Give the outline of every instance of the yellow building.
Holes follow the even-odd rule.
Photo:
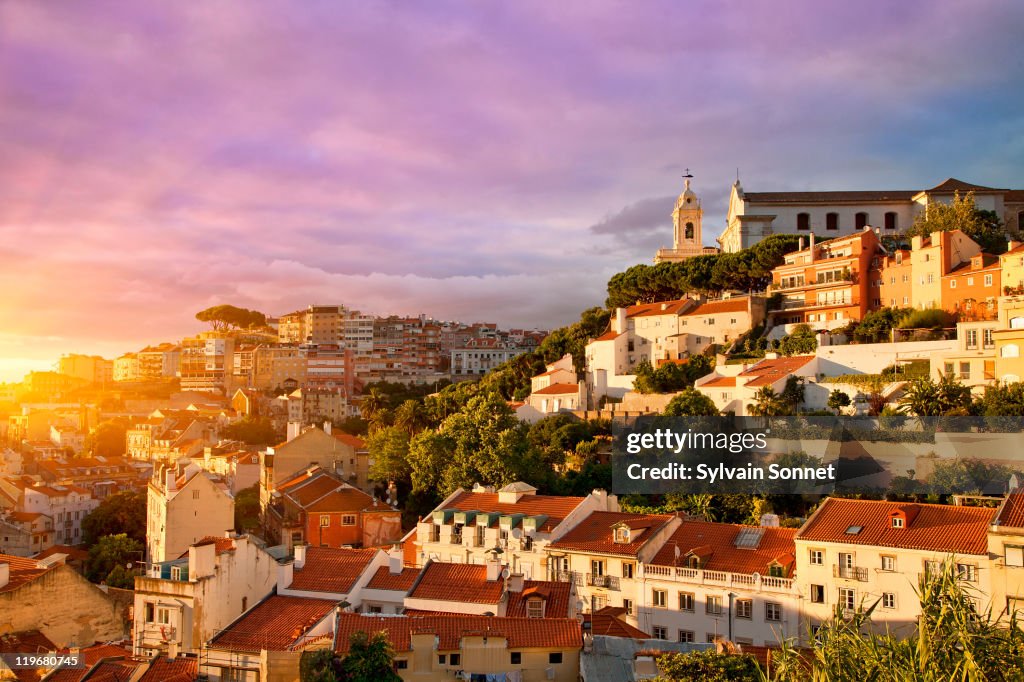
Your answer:
[[[1024,296],[1012,295],[999,298],[999,329],[993,333],[995,348],[995,380],[1005,383],[1019,382],[1024,375],[1024,358],[1021,351],[1024,346]]]

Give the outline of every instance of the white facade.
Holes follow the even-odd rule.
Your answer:
[[[19,511],[44,514],[53,519],[56,544],[78,545],[83,542],[81,523],[84,518],[99,505],[99,501],[93,498],[88,490],[76,486],[50,485],[49,486],[24,487],[23,498]]]
[[[163,480],[151,479],[148,486],[147,505],[147,559],[149,563],[158,563],[178,558],[193,544],[205,537],[212,536],[222,536],[225,532],[234,528],[234,499],[224,481],[200,469],[191,463],[180,477],[172,467],[165,471]]]

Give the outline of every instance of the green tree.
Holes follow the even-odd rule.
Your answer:
[[[222,304],[202,310],[195,315],[197,320],[211,324],[213,329],[219,331],[233,328],[246,329],[266,326],[266,315],[260,312],[230,305]]]
[[[765,417],[777,416],[786,414],[786,403],[776,391],[770,386],[763,386],[756,391],[754,395],[755,402],[748,406],[748,411],[751,415]]]
[[[974,191],[962,196],[956,192],[953,202],[949,204],[934,202],[929,203],[926,210],[918,215],[913,225],[904,235],[908,238],[915,236],[926,236],[932,233],[959,229],[982,247],[983,251],[995,254],[1003,253],[1007,247],[1007,237],[1005,229],[997,215],[992,212],[980,210],[976,208]]]
[[[126,451],[126,426],[122,420],[109,420],[98,423],[90,432],[85,440],[84,450],[95,456],[110,457],[123,456]]]
[[[712,650],[684,653],[668,653],[658,657],[657,663],[660,675],[652,682],[761,682],[762,676],[757,661],[753,656],[741,654],[718,653]]]
[[[817,347],[817,336],[810,326],[806,324],[797,324],[790,333],[781,339],[779,343],[778,349],[780,353],[787,356],[798,355],[805,355],[814,353]]]
[[[868,312],[861,321],[853,326],[852,333],[852,340],[857,343],[878,343],[891,341],[891,329],[899,326],[912,311],[906,308],[885,307]]]
[[[143,556],[143,544],[123,533],[113,535],[107,535],[100,538],[89,550],[89,554],[86,564],[86,577],[92,582],[105,582],[115,569],[122,568],[124,572],[119,572],[113,576],[115,580],[123,585],[126,579],[125,573],[130,574],[127,566],[141,560]]]
[[[144,543],[146,538],[147,503],[145,491],[129,490],[116,493],[107,497],[94,509],[82,519],[83,543],[88,546],[97,543],[102,537],[120,534],[125,534],[131,539]]]
[[[352,634],[349,643],[349,649],[342,661],[342,669],[346,680],[350,682],[400,682],[401,678],[394,670],[394,650],[384,631],[368,634],[362,630]]]
[[[386,396],[376,387],[371,389],[361,397],[359,403],[360,413],[363,419],[372,422],[375,415],[381,411],[387,409],[388,402]]]
[[[795,414],[805,399],[805,392],[804,377],[796,375],[790,375],[787,378],[782,392],[779,397],[786,407],[786,414]]]
[[[249,445],[272,445],[282,440],[283,435],[273,427],[272,421],[267,417],[246,417],[222,428],[219,434],[222,439],[239,441]]]
[[[398,426],[392,426],[374,430],[368,437],[367,442],[368,451],[373,463],[370,468],[370,477],[374,480],[385,482],[394,480],[408,482],[410,478],[411,469],[409,464],[410,434],[406,429]]]
[[[683,390],[669,401],[664,410],[663,414],[667,416],[716,416],[720,413],[712,400],[694,388],[690,387]]]
[[[430,416],[425,405],[422,401],[414,399],[409,399],[401,403],[395,411],[394,420],[395,426],[399,427],[406,430],[411,435],[412,435],[430,425]]]
[[[250,532],[260,527],[260,514],[259,487],[257,483],[249,487],[239,491],[235,498],[234,512],[235,528],[237,532]]]
[[[847,393],[839,389],[834,389],[830,394],[827,402],[827,406],[838,414],[842,411],[841,410],[851,404],[851,399]]]
[[[327,648],[305,651],[301,654],[299,662],[300,682],[337,682],[341,679],[338,674],[339,662],[332,649]]]
[[[944,374],[937,383],[928,377],[919,377],[911,381],[900,402],[899,411],[919,416],[960,416],[969,414],[972,407],[972,396],[970,388],[962,384],[951,376]]]

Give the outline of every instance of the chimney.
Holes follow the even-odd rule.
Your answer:
[[[798,250],[802,251],[805,247],[805,241],[803,236],[800,236],[798,240]]]
[[[10,578],[10,566],[8,562],[0,562],[0,588],[6,587],[9,582]]]
[[[499,560],[491,558],[485,561],[486,569],[486,580],[489,582],[493,582],[499,579],[501,571],[501,564]]]
[[[814,262],[816,258],[815,247],[815,235],[813,231],[809,235],[809,258],[810,262]]]
[[[623,333],[626,328],[626,308],[616,308],[615,319],[615,323],[613,329],[616,333]]]
[[[1008,240],[1008,252],[1021,246],[1022,242],[1012,239]]]
[[[287,424],[287,428],[286,441],[290,441],[297,437],[301,432],[301,423],[297,422],[289,421]]]
[[[168,494],[176,491],[176,470],[172,467],[168,467],[165,472],[165,479],[166,483],[165,487]]]
[[[302,569],[305,563],[307,546],[304,544],[294,546],[294,560],[293,564],[295,569]]]
[[[514,573],[509,576],[507,587],[507,591],[514,593],[522,593],[524,586],[524,577],[522,573]]]
[[[397,575],[401,573],[403,569],[403,559],[400,552],[394,552],[389,554],[388,561],[389,573],[393,575]]]
[[[923,247],[923,236],[919,235],[914,235],[911,240],[911,250],[916,251]]]
[[[196,546],[196,545],[191,546],[188,551],[188,567],[190,579],[197,579],[209,576],[215,574],[216,554],[216,545],[213,541],[208,543]]]
[[[326,434],[330,435],[332,432],[332,425],[331,421],[327,420],[326,419],[323,423],[323,430]]]

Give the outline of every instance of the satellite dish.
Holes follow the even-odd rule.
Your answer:
[[[501,572],[501,575],[500,573],[502,579],[508,579],[511,574],[508,568],[504,568]]]
[[[585,619],[583,614],[582,613],[578,613],[576,617],[577,622],[582,625],[583,624]]]
[[[761,576],[760,573],[755,571],[752,575],[753,579],[756,581],[760,580]]]
[[[522,530],[520,528],[516,528],[511,531],[511,536],[512,538],[517,540],[521,538],[522,534]]]

